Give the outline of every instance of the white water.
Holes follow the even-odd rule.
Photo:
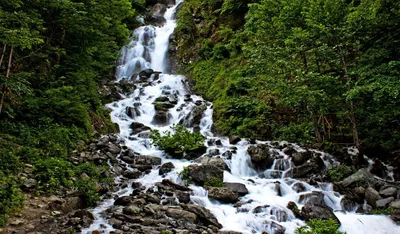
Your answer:
[[[247,151],[250,143],[244,140],[240,141],[236,146],[230,145],[228,139],[215,137],[211,134],[212,116],[212,106],[208,104],[200,124],[200,132],[209,139],[220,139],[223,146],[210,146],[207,150],[218,149],[222,153],[237,147],[230,160],[221,156],[230,168],[231,172],[224,171],[224,182],[239,182],[245,184],[249,191],[247,195],[239,199],[243,204],[239,209],[230,204],[222,204],[208,199],[207,192],[204,188],[191,185],[192,192],[191,202],[207,207],[223,226],[223,230],[229,230],[247,233],[274,233],[275,224],[279,224],[286,229],[285,233],[294,233],[295,229],[306,224],[302,221],[295,218],[293,214],[286,206],[290,200],[297,203],[300,209],[304,203],[299,202],[300,195],[316,191],[324,192],[324,202],[335,210],[336,215],[342,223],[340,230],[352,234],[372,233],[376,234],[393,233],[400,233],[400,228],[385,216],[371,215],[364,215],[342,212],[340,202],[342,196],[332,190],[332,186],[328,184],[322,184],[317,187],[305,183],[285,176],[290,174],[291,163],[288,155],[277,149],[273,149],[283,158],[275,161],[271,169],[264,172],[265,178],[260,178],[257,173],[252,167]],[[164,153],[151,145],[147,135],[131,135],[130,123],[139,122],[154,129],[163,131],[170,130],[171,125],[178,123],[189,114],[194,106],[195,101],[204,101],[201,97],[192,95],[193,102],[188,103],[184,101],[187,91],[184,84],[185,77],[179,75],[161,74],[159,80],[146,87],[139,87],[126,99],[107,105],[112,111],[111,116],[113,121],[120,126],[120,137],[126,146],[140,154],[161,157],[163,162],[172,162],[176,168],[165,177],[177,183],[182,182],[177,174],[192,162],[184,160],[168,159],[164,157]],[[122,49],[122,56],[117,73],[117,80],[128,79],[142,70],[149,68],[163,72],[167,70],[166,52],[168,48],[169,38],[176,26],[176,22],[172,17],[177,5],[166,10],[165,17],[167,21],[163,27],[143,26],[134,31],[131,43]],[[170,110],[169,123],[163,126],[153,124],[153,117],[156,112],[153,103],[157,97],[167,94],[177,99],[178,104]],[[114,199],[109,199],[93,210],[96,219],[93,225],[82,231],[89,234],[93,230],[101,230],[107,233],[114,229],[101,217],[101,213],[113,205]],[[150,187],[163,179],[158,173],[158,169],[153,169],[150,173],[135,181],[142,183],[145,187]],[[139,102],[140,115],[132,119],[126,115],[126,107],[133,106],[135,102]],[[115,194],[122,196],[131,194],[132,190],[129,185],[128,188],[122,189]],[[294,190],[294,186],[299,183],[304,186],[305,191],[298,193]],[[253,212],[256,207],[268,205],[257,213]],[[321,157],[328,163],[329,156],[321,152]],[[279,182],[281,195],[279,197],[275,182]],[[299,146],[293,145],[299,151],[303,150]],[[272,144],[269,142],[257,142],[259,143]],[[284,176],[275,176],[280,173]]]

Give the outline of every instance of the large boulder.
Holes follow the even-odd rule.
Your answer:
[[[171,114],[167,111],[169,110],[165,110],[161,109],[163,110],[157,110],[154,116],[153,115],[153,119],[152,123],[156,125],[163,126],[167,125],[169,122],[170,117],[171,119]]]
[[[171,208],[169,208],[166,213],[167,213],[167,216],[174,218],[178,220],[186,221],[190,223],[195,223],[195,222],[197,219],[197,215],[191,212],[179,209]]]
[[[222,181],[223,181],[223,170],[216,166],[207,164],[205,165],[191,165],[188,167],[188,171],[189,177],[195,184],[203,186],[204,182],[210,179],[216,178]]]
[[[129,117],[134,118],[138,116],[140,116],[141,113],[140,112],[138,108],[136,107],[126,107],[126,113]]]
[[[154,72],[154,70],[150,69],[144,69],[146,70],[141,70],[143,71],[139,72],[139,76],[141,80],[145,80],[149,79]]]
[[[352,185],[357,184],[357,182],[363,183],[364,182],[370,185],[370,186],[374,186],[377,182],[373,175],[373,174],[370,173],[367,168],[362,168],[342,181],[342,186],[346,188]]]
[[[132,130],[132,134],[134,135],[139,133],[145,131],[151,130],[151,128],[141,123],[137,122],[133,122],[130,126],[130,127]]]
[[[229,143],[233,145],[237,144],[241,139],[239,138],[241,137],[235,136],[230,136],[229,139]]]
[[[230,183],[226,182],[224,183],[226,188],[230,188],[236,190],[238,192],[239,196],[243,196],[249,193],[249,192],[245,185],[241,183]]]
[[[152,8],[151,12],[153,17],[163,17],[167,9],[167,6],[164,4],[158,3],[156,4],[152,7]]]
[[[248,147],[247,151],[250,157],[253,164],[257,169],[264,170],[272,166],[274,159],[269,153],[269,149],[266,145],[260,144],[258,145],[252,145]]]
[[[198,106],[194,106],[190,113],[183,119],[183,122],[184,126],[189,127],[189,128],[194,126],[196,125],[200,125],[200,122],[203,116],[203,113],[205,109],[206,111],[206,107],[205,105],[202,105]]]
[[[376,201],[376,208],[380,209],[384,209],[387,208],[390,203],[394,201],[394,198],[393,197],[389,197],[387,198],[381,199]]]
[[[365,198],[368,204],[375,208],[376,206],[376,202],[381,199],[381,198],[378,191],[377,191],[373,188],[372,187],[368,187],[365,192]]]
[[[310,159],[311,159],[313,155],[312,154],[310,151],[305,151],[303,152],[297,152],[293,153],[291,157],[291,161],[293,162],[295,166],[297,166],[301,165],[306,162]]]
[[[219,201],[227,203],[234,203],[238,200],[239,194],[238,196],[238,191],[232,188],[220,187],[206,187],[206,188],[208,191],[208,197],[212,198]]]
[[[319,157],[314,157],[316,158],[312,158],[310,161],[303,164],[294,168],[293,171],[293,177],[296,178],[303,178],[308,176],[314,173],[319,173],[324,168],[324,164],[323,160]]]
[[[379,191],[379,194],[384,197],[387,197],[396,196],[397,192],[398,192],[397,188],[393,187],[385,187],[383,188]]]
[[[159,171],[159,175],[164,175],[172,171],[175,167],[172,162],[166,162],[168,163],[164,163],[160,168]]]
[[[211,225],[215,226],[219,228],[222,228],[222,226],[215,217],[209,210],[202,206],[189,204],[190,205],[181,205],[184,209],[197,215],[199,222],[206,226]]]
[[[209,155],[205,155],[201,157],[194,161],[205,165],[206,164],[214,165],[215,166],[223,170],[230,171],[230,169],[223,159],[219,157],[212,157]]]
[[[326,220],[331,219],[335,220],[339,225],[341,223],[340,222],[333,212],[332,208],[323,203],[314,203],[310,201],[305,204],[302,209],[301,214],[307,222],[311,219],[315,219]]]

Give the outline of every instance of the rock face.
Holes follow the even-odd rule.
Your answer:
[[[206,187],[206,188],[208,191],[208,197],[212,198],[219,201],[227,203],[232,203],[236,202],[239,196],[238,193],[238,191],[232,188],[227,188],[221,187],[223,188],[217,187]]]
[[[191,165],[188,167],[188,171],[190,179],[195,183],[199,185],[203,185],[205,181],[209,180],[210,179],[216,178],[222,181],[223,181],[223,170],[213,165],[205,164],[207,165]]]

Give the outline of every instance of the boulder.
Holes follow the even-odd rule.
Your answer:
[[[229,143],[233,145],[237,144],[241,139],[240,137],[236,136],[230,136],[229,139]]]
[[[345,188],[355,184],[358,182],[365,182],[369,184],[371,186],[375,185],[377,183],[376,180],[373,175],[369,172],[367,168],[362,168],[342,181],[342,186],[345,187]]]
[[[210,179],[216,178],[222,181],[223,181],[223,170],[216,166],[207,164],[205,165],[190,165],[188,168],[188,173],[190,178],[195,184],[203,186],[204,182]]]
[[[163,17],[167,9],[167,6],[164,4],[158,3],[156,4],[152,7],[152,8],[151,12],[153,17]]]
[[[140,116],[141,113],[140,112],[138,108],[136,107],[126,107],[126,113],[129,117],[134,118],[138,116]]]
[[[209,210],[202,206],[189,204],[190,205],[182,205],[182,207],[186,210],[191,212],[197,215],[199,222],[206,226],[211,225],[215,226],[218,228],[222,228],[222,226],[215,217]]]
[[[207,164],[213,165],[223,170],[230,171],[230,169],[223,159],[218,156],[219,157],[212,157],[209,155],[205,155],[193,161],[200,163],[204,165]]]
[[[160,168],[159,171],[159,175],[164,175],[172,171],[175,167],[172,162],[166,162],[168,163],[164,163]]]
[[[308,176],[314,173],[319,173],[324,168],[324,164],[323,160],[319,157],[315,157],[309,162],[307,162],[303,164],[300,166],[295,167],[293,170],[293,178],[303,178]]]
[[[114,144],[110,144],[108,147],[108,151],[113,154],[119,154],[121,151],[121,149],[118,145]]]
[[[171,119],[171,114],[166,110],[158,110],[153,117],[153,119],[152,123],[156,125],[163,126],[167,125],[169,122],[170,117]]]
[[[206,188],[208,191],[208,197],[222,202],[229,203],[234,203],[238,200],[239,194],[238,196],[238,191],[232,188],[216,187],[206,187]]]
[[[130,126],[131,130],[132,128],[132,133],[133,135],[139,133],[143,131],[147,131],[152,129],[151,128],[147,126],[144,125],[144,124],[136,122],[133,122]]]
[[[139,215],[141,210],[140,208],[134,205],[130,205],[123,208],[123,213],[129,215]]]
[[[136,169],[132,169],[134,170],[127,170],[122,173],[123,176],[129,179],[136,179],[140,177],[141,177],[142,173],[142,172]]]
[[[161,159],[161,158],[153,156],[149,156],[139,155],[134,158],[135,164],[140,165],[147,165],[152,166],[161,165],[162,160]]]
[[[31,178],[27,179],[26,179],[22,185],[21,187],[23,191],[28,192],[35,188],[37,183],[38,182],[34,179]]]
[[[295,166],[297,166],[301,165],[306,162],[310,159],[312,158],[312,153],[309,151],[306,151],[302,152],[297,152],[293,153],[291,157],[291,161],[293,162]]]
[[[179,209],[171,208],[169,208],[166,213],[167,215],[168,216],[174,218],[178,220],[181,220],[186,221],[190,223],[195,223],[196,219],[197,219],[197,215],[191,212]]]
[[[397,200],[392,202],[391,201],[390,206],[391,208],[396,210],[400,210],[400,199]]]
[[[382,188],[379,192],[380,195],[384,197],[387,197],[396,196],[397,192],[398,192],[397,188],[393,187],[385,187],[387,188]]]
[[[139,76],[141,80],[144,80],[149,79],[154,72],[154,70],[150,69],[144,69],[146,70],[141,70],[143,71],[139,72]]]
[[[226,188],[230,188],[235,190],[237,191],[239,196],[243,196],[249,193],[249,192],[245,185],[241,183],[230,183],[226,182],[224,183]]]
[[[264,170],[271,167],[272,166],[274,161],[274,157],[273,156],[269,154],[269,148],[265,145],[260,144],[255,146],[253,145],[249,146],[247,150],[247,151],[250,156],[252,162],[255,167],[260,170]]]
[[[389,197],[387,198],[381,199],[376,201],[376,208],[383,209],[387,208],[389,204],[395,200],[393,197]]]
[[[311,219],[315,219],[326,220],[331,219],[335,220],[339,225],[340,223],[339,219],[335,216],[335,215],[330,207],[323,203],[314,203],[310,201],[305,204],[302,209],[301,214],[304,217],[305,221],[309,221]]]
[[[121,196],[123,197],[119,197],[115,200],[114,205],[117,206],[126,206],[130,204],[132,204],[135,199],[133,197],[129,196]]]
[[[369,205],[370,205],[374,208],[376,208],[376,202],[381,199],[381,198],[378,191],[377,191],[373,188],[372,187],[368,187],[365,192],[365,199]]]

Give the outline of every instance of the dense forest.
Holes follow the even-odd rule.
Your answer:
[[[74,167],[67,159],[68,154],[73,150],[81,148],[92,138],[94,133],[105,133],[115,130],[104,107],[105,102],[104,97],[98,91],[105,81],[113,79],[115,62],[118,58],[118,51],[127,40],[130,33],[137,25],[136,17],[144,8],[144,1],[116,0],[0,0],[0,83],[1,87],[0,98],[0,227],[4,222],[8,215],[22,206],[23,196],[19,188],[23,173],[31,169],[36,176],[38,192],[57,192],[60,186],[92,186],[91,179],[82,183],[75,181],[73,185],[71,178],[82,170],[87,170],[89,175],[96,174],[96,166],[87,164]],[[82,192],[91,192],[86,187]]]
[[[315,145],[327,149],[337,146],[347,146],[399,153],[400,137],[400,2],[396,0],[185,0],[177,14],[178,22],[173,41],[182,72],[195,82],[194,91],[213,102],[215,130],[218,134],[268,140],[278,139]],[[5,224],[8,217],[20,209],[24,203],[23,182],[26,174],[34,174],[36,183],[34,191],[37,195],[58,193],[61,187],[73,188],[87,198],[87,205],[94,205],[99,198],[96,192],[96,181],[108,179],[101,175],[106,167],[89,163],[74,164],[67,159],[69,155],[82,149],[96,136],[117,130],[104,106],[111,101],[100,91],[114,76],[118,52],[127,41],[131,31],[139,25],[137,17],[146,11],[146,0],[0,0],[0,226]],[[79,177],[83,172],[87,177]]]
[[[195,89],[214,103],[214,115],[217,131],[223,135],[237,135],[256,138],[273,139],[282,139],[294,142],[315,143],[328,147],[333,143],[340,145],[355,145],[359,147],[391,150],[400,148],[400,103],[399,99],[400,81],[400,2],[393,0],[230,0],[223,1],[189,0],[184,3],[179,15],[177,34],[178,57],[184,68],[185,73],[196,81]]]

